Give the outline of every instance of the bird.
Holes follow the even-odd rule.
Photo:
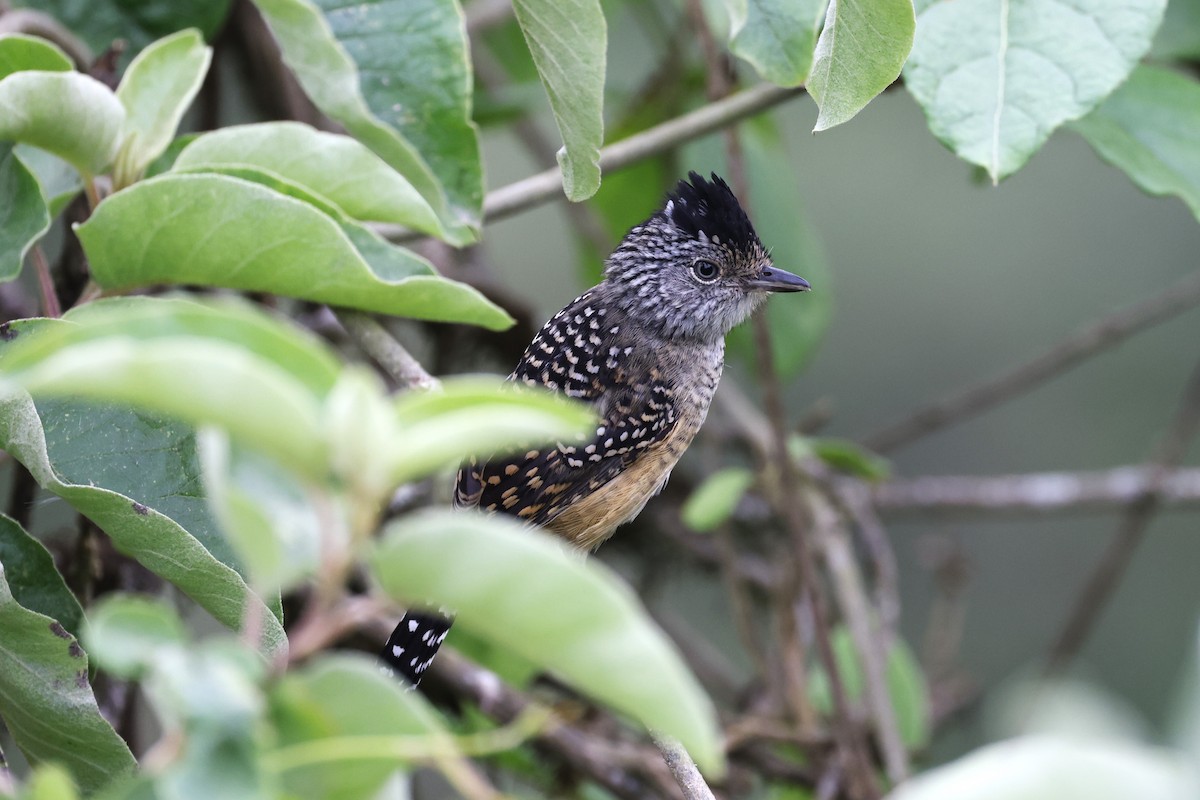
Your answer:
[[[556,534],[584,552],[592,551],[639,512],[665,486],[670,473],[703,424],[723,370],[725,335],[752,314],[771,293],[809,291],[807,280],[776,267],[732,189],[713,172],[708,180],[693,171],[673,189],[649,219],[631,228],[605,262],[603,280],[558,311],[533,338],[508,381],[549,389],[592,406],[598,420],[596,429],[582,439],[524,450],[507,456],[468,461],[457,472],[453,505],[506,515]],[[412,686],[417,686],[451,628],[452,618],[438,611],[410,609],[386,642],[380,656]]]

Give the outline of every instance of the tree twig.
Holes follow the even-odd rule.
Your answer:
[[[1078,330],[1035,358],[924,407],[864,438],[862,442],[868,448],[881,453],[897,449],[935,431],[967,419],[1032,389],[1087,359],[1116,345],[1133,334],[1166,321],[1200,304],[1200,271],[1179,281],[1160,293],[1135,305],[1120,309]]]
[[[1109,510],[1127,506],[1147,491],[1156,470],[1146,466],[1122,466],[1106,470],[1070,472],[1048,472],[986,476],[928,476],[892,480],[875,486],[871,492],[872,503],[880,513],[890,516],[926,516],[1017,515]],[[1181,508],[1200,508],[1200,468],[1181,468],[1162,476],[1156,492],[1160,503]]]
[[[402,387],[417,389],[432,389],[439,385],[438,380],[429,374],[419,362],[371,315],[363,312],[334,307],[333,313],[354,342]]]
[[[682,791],[686,800],[715,800],[714,795],[685,748],[677,741],[660,733],[653,733],[652,737],[663,756],[664,760]]]
[[[1047,674],[1059,673],[1069,664],[1085,642],[1101,612],[1124,574],[1154,515],[1161,505],[1161,487],[1169,475],[1177,469],[1185,456],[1190,443],[1200,429],[1200,363],[1198,363],[1185,388],[1176,417],[1156,448],[1156,453],[1149,466],[1150,473],[1143,489],[1128,506],[1116,533],[1080,592],[1062,629],[1047,658]]]

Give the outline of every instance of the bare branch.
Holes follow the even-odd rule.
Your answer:
[[[679,742],[664,735],[655,733],[652,737],[663,756],[665,762],[682,790],[686,800],[715,800],[714,795],[685,748]]]
[[[1048,656],[1047,673],[1060,672],[1074,658],[1092,630],[1096,620],[1124,574],[1154,515],[1161,506],[1161,487],[1171,473],[1177,469],[1185,456],[1190,443],[1200,429],[1200,363],[1198,363],[1185,389],[1176,417],[1160,441],[1149,467],[1150,472],[1144,488],[1129,504],[1116,533],[1078,596],[1074,606]]]
[[[1162,292],[1137,304],[1114,312],[1096,322],[1078,330],[1042,354],[1027,362],[928,405],[863,439],[864,446],[881,453],[893,450],[949,425],[963,421],[1032,389],[1089,358],[1115,346],[1131,335],[1166,321],[1200,304],[1200,271],[1174,284]]]
[[[438,387],[439,381],[427,372],[415,358],[376,320],[370,314],[346,309],[334,308],[333,312],[346,331],[359,347],[404,388],[429,389]]]
[[[987,476],[928,476],[890,481],[876,486],[872,493],[873,503],[880,512],[889,516],[1031,514],[1110,510],[1127,506],[1147,491],[1154,472],[1153,468],[1142,466],[1123,466],[1107,470],[1072,472],[1050,472]],[[1163,477],[1157,492],[1161,503],[1184,508],[1200,508],[1200,467],[1175,470]]]

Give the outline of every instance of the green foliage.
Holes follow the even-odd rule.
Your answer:
[[[73,68],[70,59],[56,46],[40,38],[18,34],[0,35],[0,80],[17,71],[28,70],[51,71],[69,71]]]
[[[13,519],[0,514],[0,563],[4,570],[4,577],[14,600],[24,608],[55,620],[69,633],[78,636],[83,610],[57,570],[52,556],[42,543],[28,533]]]
[[[1059,125],[1086,115],[1122,82],[1148,50],[1165,8],[1165,0],[1105,0],[1075,7],[1048,0],[1013,3],[976,1],[972,2],[932,2],[920,15],[916,40],[905,73],[905,85],[925,110],[932,132],[963,159],[985,168],[995,183],[1020,168]]]
[[[0,140],[23,142],[45,149],[71,163],[82,173],[89,176],[103,172],[112,164],[120,145],[125,113],[121,104],[109,89],[93,78],[73,72],[31,71],[15,72],[0,81],[0,107],[7,110],[0,118]]]
[[[12,145],[0,143],[0,282],[15,279],[20,272],[22,263],[28,250],[49,229],[50,217],[36,177],[30,171],[16,154]]]
[[[777,85],[790,86],[801,85],[808,79],[813,63],[813,51],[828,0],[805,0],[801,2],[789,2],[785,0],[731,0],[727,4],[729,8],[731,33],[730,51],[753,65],[761,77]]]
[[[599,0],[514,0],[514,10],[547,94],[565,145],[558,155],[566,197],[572,201],[580,201],[594,195],[600,183],[599,148],[603,139],[602,105],[605,73],[606,26]]]
[[[683,507],[681,515],[684,524],[696,531],[710,531],[729,519],[745,492],[753,485],[754,475],[750,470],[742,468],[726,468],[707,477],[703,483],[695,489]]]

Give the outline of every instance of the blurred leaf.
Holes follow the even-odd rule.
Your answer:
[[[364,230],[344,226],[311,205],[249,181],[224,175],[171,173],[141,182],[103,200],[89,220],[77,228],[96,280],[107,288],[123,289],[164,283],[206,285],[273,293],[402,316],[476,324],[500,330],[511,324],[510,316],[471,287],[439,277],[428,264],[411,253],[393,247]]]
[[[84,638],[93,659],[106,671],[121,678],[136,679],[152,667],[158,654],[167,648],[184,648],[187,643],[183,624],[176,613],[159,601],[133,595],[107,595],[91,609]]]
[[[1133,741],[1145,738],[1149,732],[1149,726],[1133,705],[1097,686],[1072,678],[1046,679],[1040,676],[1010,682],[991,693],[983,710],[990,738],[999,739],[1031,734],[1048,735],[1082,741],[1087,740]]]
[[[1082,135],[1104,160],[1122,170],[1144,191],[1157,195],[1174,195],[1181,198],[1200,219],[1200,153],[1196,146],[1196,133],[1200,128],[1200,85],[1195,80],[1164,69],[1144,66],[1137,68],[1126,82],[1092,113],[1072,125],[1073,129]]]
[[[375,660],[361,655],[325,655],[299,670],[291,671],[277,684],[270,696],[271,717],[279,734],[278,749],[266,758],[278,758],[306,744],[309,752],[318,753],[324,740],[346,737],[405,736],[429,735],[453,752],[453,744],[434,709],[416,692],[407,690],[395,677],[382,671]],[[364,754],[362,758],[314,763],[310,766],[289,762],[283,775],[285,787],[297,798],[372,798],[386,778],[398,768],[398,761],[393,755],[369,757]]]
[[[212,58],[212,50],[205,45],[198,30],[188,29],[159,40],[142,51],[130,64],[115,93],[126,111],[125,137],[118,157],[115,181],[118,188],[136,180],[150,164],[167,149],[184,114],[201,87]]]
[[[33,765],[52,760],[64,765],[85,791],[94,791],[135,768],[135,761],[128,748],[100,713],[88,681],[88,659],[75,638],[53,619],[20,606],[11,595],[4,565],[0,564],[0,636],[0,717],[20,749]]]
[[[214,36],[227,16],[232,0],[13,0],[12,6],[36,8],[50,14],[83,39],[95,54],[104,53],[118,38],[128,44],[121,60],[126,63],[151,41],[186,28],[198,28],[207,37]]]
[[[29,70],[52,71],[70,71],[73,67],[71,60],[59,47],[44,39],[22,34],[0,34],[0,80],[16,71]]]
[[[227,539],[235,549],[250,578],[250,582],[257,590],[274,592],[291,588],[301,579],[314,573],[320,563],[321,524],[317,513],[297,478],[278,464],[243,448],[233,447],[222,431],[209,429],[201,432],[199,441],[206,493]]]
[[[836,470],[871,481],[885,481],[891,474],[890,465],[887,460],[863,448],[853,441],[845,439],[817,437],[809,439],[808,443],[814,455]]]
[[[1155,37],[1150,54],[1153,58],[1161,60],[1200,60],[1200,0],[1171,0],[1167,5],[1163,21]]]
[[[124,109],[111,90],[95,79],[75,72],[44,72],[26,71],[12,74],[0,81],[0,139],[24,142],[46,150],[69,162],[87,176],[105,172],[116,156],[125,116]]]
[[[681,510],[681,518],[685,525],[697,531],[709,531],[726,521],[733,513],[745,492],[754,482],[754,472],[744,468],[725,468],[711,475],[691,493]]]
[[[390,526],[369,562],[376,579],[390,596],[408,603],[445,605],[457,614],[456,624],[501,644],[560,676],[577,688],[653,729],[679,739],[703,770],[714,777],[724,770],[714,708],[666,636],[652,623],[628,588],[603,565],[583,559],[559,540],[506,519],[462,513],[426,513],[408,517]]]
[[[346,136],[322,132],[297,122],[276,122],[230,127],[202,135],[185,149],[175,163],[175,170],[190,170],[217,165],[250,166],[276,174],[330,201],[349,217],[359,220],[396,223],[437,236],[441,226],[433,210],[408,181],[355,139]]]
[[[781,86],[799,86],[808,79],[813,63],[814,46],[828,0],[727,0],[731,22],[730,51],[751,64],[762,78]]]
[[[1074,6],[1051,0],[1029,0],[1014,4],[995,0],[932,3],[919,17],[916,41],[905,72],[905,85],[924,110],[932,133],[965,160],[986,168],[994,183],[1019,169],[1060,124],[1086,115],[1123,81],[1148,49],[1162,16],[1166,0],[1101,0]]]
[[[388,0],[369,0],[348,7],[333,0],[255,0],[283,50],[284,58],[313,102],[411,182],[443,221],[445,240],[458,245],[474,241],[481,218],[483,183],[477,132],[470,118],[470,83],[465,26],[459,6],[452,0],[413,0],[399,7]]]
[[[599,0],[514,0],[513,7],[545,89],[564,144],[558,155],[565,194],[570,201],[581,201],[594,194],[600,184],[599,149],[603,141],[603,103],[607,30]]]
[[[919,663],[905,642],[899,638],[889,648],[885,668],[887,688],[895,712],[901,740],[909,750],[919,750],[928,744],[931,731],[931,708],[925,679]],[[832,631],[831,641],[836,661],[848,698],[857,703],[864,695],[864,678],[857,651],[848,630],[842,625]],[[833,704],[828,679],[823,670],[816,668],[810,674],[809,691],[813,704],[825,714],[832,714]]]
[[[3,567],[10,591],[15,601],[28,610],[44,615],[58,622],[69,633],[78,636],[83,610],[56,567],[52,556],[42,543],[29,534],[15,520],[0,514],[0,563]]]
[[[37,180],[16,155],[12,144],[0,143],[0,282],[11,281],[19,275],[27,252],[49,228],[50,217]]]
[[[159,157],[147,166],[143,178],[150,178],[163,174],[172,170],[176,161],[183,150],[204,134],[196,133],[188,133],[175,137]]]
[[[472,455],[486,456],[500,450],[528,448],[529,444],[578,437],[596,424],[595,414],[589,408],[552,393],[506,383],[497,378],[465,377],[445,380],[440,389],[426,392],[406,391],[396,400],[395,411],[400,427],[396,435],[385,440],[380,449],[386,448],[390,474],[396,482],[408,481]]]
[[[1084,742],[1048,736],[1027,736],[985,746],[964,757],[909,780],[889,795],[889,800],[1071,800],[1176,800],[1200,796],[1200,787],[1194,770],[1175,753],[1137,744]]]
[[[76,800],[79,795],[69,773],[56,763],[51,762],[38,767],[30,778],[21,796],[22,800]]]
[[[820,109],[814,132],[828,129],[851,119],[872,99],[897,79],[913,45],[915,22],[912,0],[829,0],[824,24],[813,55],[813,64],[807,87]]]
[[[24,144],[17,144],[14,149],[15,154],[38,181],[51,218],[55,218],[82,189],[82,182],[78,171],[66,161],[39,148]]]

